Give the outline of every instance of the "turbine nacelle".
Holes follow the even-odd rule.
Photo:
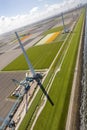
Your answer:
[[[34,80],[38,82],[39,81],[41,81],[43,77],[42,74],[38,73],[37,73],[32,77],[31,78],[27,72],[26,74],[26,82],[33,82]]]
[[[13,120],[9,123],[8,127],[9,125],[9,128],[14,128],[15,126],[15,121]]]
[[[36,73],[36,74],[33,78],[36,80],[42,80],[43,77],[40,73]]]

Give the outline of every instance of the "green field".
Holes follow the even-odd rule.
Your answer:
[[[44,69],[49,68],[50,65],[54,58],[56,54],[60,48],[62,44],[62,42],[56,42],[53,44],[47,44],[39,46],[35,46],[31,48],[30,47],[27,51],[28,56],[29,54],[29,58],[31,62],[35,69]],[[20,70],[28,70],[28,67],[23,54],[21,55],[12,62],[7,66],[3,69],[3,71],[7,71]]]
[[[80,39],[81,29],[82,31],[82,26],[84,19],[84,12],[83,12],[78,21],[72,33],[70,33],[68,38],[65,43],[62,49],[57,57],[48,74],[43,84],[46,89],[47,87],[47,85],[54,75],[55,75],[56,71],[59,67],[64,56],[65,55],[65,56],[61,69],[56,75],[54,80],[50,91],[49,94],[52,99],[54,103],[54,104],[53,108],[49,103],[48,100],[43,110],[38,119],[34,128],[34,130],[65,130],[65,127],[68,109],[70,96],[72,85],[73,80],[74,72],[76,61],[78,49]],[[67,36],[66,34],[64,35],[60,35],[60,38],[61,40],[59,40],[59,37],[51,44],[47,44],[30,48],[27,51],[28,56],[29,54],[29,58],[33,65],[35,69],[44,69],[49,68],[51,64],[61,47],[63,43],[63,42]],[[20,126],[18,130],[29,130],[36,115],[34,114],[36,111],[38,106],[39,107],[40,107],[41,99],[43,93],[40,89],[37,95],[31,105],[27,113]],[[23,70],[28,70],[28,66],[27,65],[24,57],[23,54],[16,59],[6,67],[2,70],[4,71]],[[58,28],[55,28],[55,29],[45,32],[45,34],[52,33],[52,31],[58,31]],[[62,30],[62,27],[60,27],[59,30]],[[67,54],[66,51],[67,47],[68,49]],[[58,40],[60,41],[63,40],[62,42],[58,42]],[[69,45],[69,49],[68,47]]]
[[[63,30],[63,26],[58,26],[60,27],[57,27],[50,29],[45,32],[44,31],[44,35],[45,35],[55,32],[62,31]]]
[[[53,100],[55,104],[54,107],[51,107],[48,102],[43,110],[43,111],[38,119],[34,128],[34,130],[65,130],[65,127],[67,115],[69,102],[73,79],[74,71],[76,60],[78,49],[80,37],[82,26],[82,25],[84,18],[84,14],[82,14],[78,22],[77,26],[76,26],[72,35],[72,38],[70,46],[67,54],[65,58],[60,72],[58,73],[57,74],[54,80],[50,93],[51,97]]]
[[[64,130],[65,128],[66,119],[67,115],[68,108],[70,95],[71,91],[73,78],[75,65],[76,61],[77,54],[78,50],[79,42],[82,26],[83,21],[84,17],[84,15],[82,14],[78,22],[78,23],[75,28],[73,33],[71,33],[64,46],[61,51],[62,56],[64,56],[64,49],[67,48],[69,43],[70,43],[70,46],[66,55],[60,72],[58,72],[56,76],[52,85],[52,87],[49,94],[50,94],[53,101],[55,105],[52,107],[47,101],[46,105],[36,123],[34,130]],[[20,130],[24,129],[25,130],[28,128],[28,130],[30,130],[31,125],[34,119],[32,118],[35,111],[38,105],[39,108],[39,106],[41,101],[42,92],[40,91],[39,90],[38,94],[30,107],[28,112],[20,126],[19,129]],[[44,87],[46,87],[47,84],[54,74],[56,70],[59,66],[59,62],[61,62],[61,60],[57,60],[61,58],[61,54],[60,56],[59,54],[56,60],[50,70],[46,79],[44,83]]]
[[[64,41],[67,35],[67,32],[66,34],[62,34],[58,37],[56,37],[58,38],[54,40],[60,41]]]

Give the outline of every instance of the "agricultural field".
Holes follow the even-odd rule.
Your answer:
[[[37,121],[35,126],[34,129],[35,130],[38,128],[38,130],[49,130],[47,129],[54,130],[65,130],[66,119],[68,110],[69,101],[71,90],[73,78],[75,65],[76,61],[77,54],[78,50],[79,42],[82,26],[83,21],[84,17],[84,15],[82,14],[73,32],[70,37],[71,37],[69,41],[67,42],[70,42],[70,46],[66,55],[60,72],[58,72],[53,82],[52,87],[50,91],[50,94],[52,98],[55,103],[54,107],[51,107],[47,101],[47,103],[40,116]],[[76,34],[73,33],[76,32]],[[46,124],[47,122],[47,126]],[[56,97],[58,98],[55,98]]]
[[[29,55],[29,58],[33,65],[35,69],[44,69],[49,68],[49,67],[55,56],[57,52],[60,48],[62,44],[62,42],[57,42],[54,44],[47,44],[40,46],[35,46],[27,50],[27,54]],[[28,70],[28,67],[24,57],[23,54],[21,55],[11,63],[2,70],[4,71],[8,71],[15,70],[13,71],[18,70]]]
[[[48,44],[55,40],[58,36],[59,34],[60,36],[60,32],[54,32],[56,33],[51,33],[47,35],[36,44],[37,45]]]
[[[46,32],[43,33],[43,35],[45,35],[56,32],[61,31],[63,30],[63,26],[58,26],[60,27],[56,27],[46,31]]]
[[[83,11],[72,33],[68,34],[67,38],[66,39],[62,44],[60,47],[60,49],[58,49],[55,55],[56,56],[52,65],[50,64],[48,67],[50,66],[48,74],[43,84],[46,89],[49,90],[49,94],[51,97],[54,103],[54,104],[53,108],[49,103],[50,102],[46,102],[46,104],[36,123],[34,127],[34,130],[55,130],[65,130],[65,126],[66,122],[68,109],[70,96],[72,85],[73,80],[74,72],[76,61],[78,49],[80,38],[82,27],[84,19],[84,11]],[[40,91],[39,90],[38,94],[32,104],[27,114],[24,119],[19,128],[19,130],[26,129],[30,130],[31,127],[34,120],[35,116],[34,112],[36,112],[37,108],[39,109],[43,101],[43,99],[41,103],[42,92]],[[59,44],[55,43],[57,44],[48,44],[51,46],[56,45],[58,46]],[[47,46],[49,45],[45,45],[43,46]],[[51,86],[49,84],[50,82]],[[51,89],[48,88],[51,87]],[[43,64],[43,66],[42,69],[44,66]],[[64,37],[66,37],[65,35]],[[42,47],[41,45],[40,47]],[[51,78],[51,82],[50,80]],[[33,115],[34,113],[34,117]]]
[[[64,26],[56,27],[44,32],[43,34],[44,38],[41,39],[38,43],[31,47],[26,51],[33,66],[35,70],[40,71],[45,69],[47,70],[43,84],[44,88],[46,89],[50,96],[55,106],[51,106],[51,105],[47,100],[40,89],[39,90],[38,87],[35,88],[35,92],[38,88],[38,93],[37,94],[29,108],[29,109],[18,129],[19,130],[65,130],[65,128],[67,117],[68,110],[73,80],[76,62],[79,44],[82,28],[85,16],[84,9],[81,14],[74,24],[72,32],[66,33],[62,33],[63,27]],[[9,64],[2,70],[2,74],[4,70],[5,72],[6,74],[7,72],[6,71],[22,71],[24,72],[29,69],[26,62],[23,54],[19,56]],[[28,36],[20,37],[22,41],[28,38],[30,35]],[[38,114],[41,109],[41,112],[38,118],[37,117]]]
[[[25,36],[21,36],[20,40],[21,38],[21,41],[23,41],[30,37],[32,35],[27,35]]]

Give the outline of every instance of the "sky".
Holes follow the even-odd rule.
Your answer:
[[[59,13],[74,7],[81,3],[85,3],[87,0],[0,0],[0,34],[13,30],[13,29],[21,27],[32,23],[40,20],[51,16]]]

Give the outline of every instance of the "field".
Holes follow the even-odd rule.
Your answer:
[[[7,116],[9,112],[13,106],[16,100],[13,100],[9,97],[16,88],[16,87],[12,81],[12,78],[16,78],[16,76],[18,80],[22,80],[24,78],[25,74],[25,72],[0,72],[0,117],[3,119],[5,119]],[[0,124],[1,126],[1,122],[0,120]]]
[[[48,71],[47,76],[44,82],[43,81],[43,85],[47,90],[48,91],[51,98],[54,103],[54,106],[51,106],[47,100],[46,100],[43,95],[43,99],[42,96],[43,94],[41,90],[39,90],[39,91],[32,103],[27,113],[20,126],[18,130],[30,130],[31,127],[36,117],[36,115],[43,104],[47,101],[45,106],[40,115],[34,127],[34,130],[65,130],[65,126],[66,122],[68,109],[70,96],[75,68],[76,61],[78,49],[80,38],[82,27],[82,26],[84,19],[84,11],[83,11],[77,22],[75,27],[72,32],[65,34],[60,34],[55,40],[50,43],[52,44],[46,44],[39,46],[34,46],[32,47],[27,50],[27,54],[29,55],[29,58],[33,65],[35,69],[47,69]],[[22,54],[11,63],[2,70],[5,71],[28,70],[28,66],[27,65],[24,57],[23,54]],[[46,35],[50,33],[61,31],[63,28],[61,25],[59,28],[55,28],[47,31],[43,34]]]
[[[60,27],[56,27],[46,31],[45,33],[44,31],[44,35],[45,35],[56,32],[61,31],[63,30],[63,26],[58,26]]]
[[[56,33],[52,33],[47,35],[39,41],[36,45],[39,45],[46,44],[50,43],[56,39],[60,33],[61,32],[54,32]]]
[[[60,48],[62,44],[62,42],[57,42],[54,44],[48,44],[50,45],[46,44],[41,46],[36,46],[27,50],[27,54],[29,55],[29,58],[33,65],[35,69],[45,69],[49,67],[55,56],[57,52]],[[28,70],[28,66],[27,65],[24,57],[23,54],[21,55],[15,60],[10,64],[3,69],[3,71],[19,70]]]
[[[72,85],[73,78],[75,65],[76,61],[76,60],[78,49],[80,37],[82,26],[83,21],[84,17],[84,16],[83,12],[77,24],[76,25],[75,30],[74,28],[73,33],[70,34],[63,47],[61,50],[62,55],[61,55],[59,54],[56,59],[53,65],[52,65],[47,77],[44,83],[45,88],[50,79],[54,77],[54,80],[51,89],[49,93],[50,94],[52,99],[54,103],[54,105],[53,107],[47,102],[45,107],[39,117],[34,128],[34,130],[50,130],[63,130],[65,129],[65,125],[67,116],[69,101]],[[33,119],[32,117],[38,105],[39,107],[42,93],[40,90],[39,92],[32,104],[32,105],[29,110],[28,113],[25,117],[21,125],[20,124],[19,130],[26,129],[28,126],[28,130],[30,130],[31,125],[33,121]],[[61,63],[62,62],[61,69],[57,74],[56,72],[59,67]],[[63,62],[62,61],[62,60],[57,60],[62,58],[60,57],[62,56]],[[67,51],[64,50],[66,49]]]
[[[78,22],[77,26],[76,26],[72,35],[72,38],[70,42],[70,46],[67,54],[64,60],[61,71],[58,73],[57,74],[55,78],[51,89],[50,94],[52,98],[55,103],[55,106],[53,107],[50,106],[48,102],[47,103],[43,111],[38,119],[34,128],[34,130],[50,130],[65,130],[65,126],[67,114],[68,109],[69,101],[71,90],[73,78],[75,65],[79,42],[82,26],[84,16],[82,14]],[[75,35],[74,33],[75,31],[76,33]],[[46,124],[47,122],[47,126]],[[58,98],[55,98],[56,97]]]

